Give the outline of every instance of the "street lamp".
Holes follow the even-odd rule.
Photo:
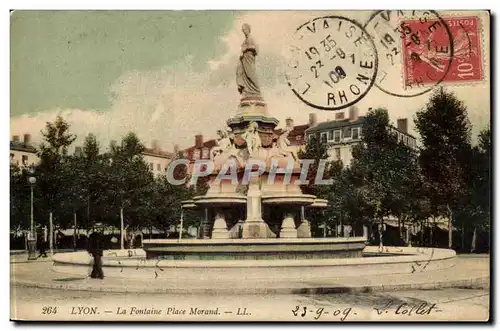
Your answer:
[[[30,185],[31,195],[31,199],[30,226],[30,234],[28,243],[29,247],[29,258],[34,258],[34,257],[36,253],[36,236],[34,226],[34,215],[33,208],[34,200],[33,195],[34,197],[34,186],[36,182],[36,177],[34,177],[34,168],[32,165],[28,170],[29,174],[28,181]]]

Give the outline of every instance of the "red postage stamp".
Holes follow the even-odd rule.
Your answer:
[[[481,35],[480,18],[473,16],[459,16],[455,17],[444,17],[443,21],[447,24],[448,29],[432,29],[443,22],[438,20],[428,22],[428,29],[419,31],[418,39],[408,34],[403,41],[403,56],[404,80],[406,85],[435,83],[437,81],[453,83],[481,81],[484,76],[482,62]],[[421,23],[417,20],[408,20],[403,23],[416,31],[415,27]]]

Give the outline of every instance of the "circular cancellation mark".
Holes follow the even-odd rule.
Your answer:
[[[324,110],[340,110],[354,104],[363,98],[373,86],[378,70],[378,59],[377,50],[373,41],[360,23],[348,18],[340,16],[327,16],[314,19],[298,27],[293,37],[293,42],[290,47],[291,59],[288,64],[287,77],[288,84],[298,98],[311,107]]]
[[[380,64],[375,84],[380,90],[390,95],[400,97],[415,97],[427,93],[444,80],[450,69],[454,53],[453,37],[447,24],[434,10],[384,10],[374,12],[370,17],[364,27],[374,41],[378,51]]]

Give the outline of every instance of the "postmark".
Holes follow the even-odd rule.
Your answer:
[[[375,82],[376,87],[388,94],[399,97],[415,97],[427,93],[435,86],[443,82],[451,69],[454,53],[454,40],[450,29],[445,21],[437,12],[430,10],[384,10],[373,13],[365,25],[366,30],[373,39],[379,54],[380,66],[377,78]]]
[[[456,83],[480,81],[483,79],[482,56],[480,32],[480,18],[473,16],[460,16],[456,17],[442,17],[448,26],[453,37],[453,58],[449,70],[442,81],[444,83]],[[443,69],[450,58],[450,52],[439,52],[428,46],[426,46],[434,42],[440,44],[447,36],[437,31],[434,33],[430,33],[426,36],[427,40],[426,45],[417,46],[413,44],[404,49],[404,72],[405,82],[411,83],[414,77],[422,77],[423,84],[432,84],[434,80],[442,75]],[[413,21],[404,22],[412,28],[419,22]],[[433,24],[439,21],[433,20]]]
[[[348,18],[340,16],[327,16],[313,19],[297,28],[290,50],[291,55],[287,70],[287,78],[288,84],[295,95],[306,104],[317,109],[328,110],[340,110],[354,104],[363,98],[373,86],[378,68],[378,59],[376,47],[360,23]]]

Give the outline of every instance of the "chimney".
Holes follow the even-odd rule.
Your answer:
[[[350,121],[354,121],[358,119],[359,115],[358,110],[358,108],[354,106],[351,106],[349,109],[349,119]]]
[[[203,144],[203,135],[199,134],[195,136],[195,147],[197,148],[201,148]]]
[[[344,118],[344,112],[338,112],[340,113],[336,113],[335,116],[335,120],[343,120]]]
[[[317,125],[317,114],[315,113],[310,113],[309,116],[309,127],[312,127]]]
[[[14,135],[13,138],[13,142],[19,142],[19,136],[18,135]]]
[[[286,121],[286,127],[290,127],[293,128],[294,126],[294,121],[293,119],[289,117],[290,118],[286,118],[285,123]]]
[[[159,152],[160,150],[160,145],[158,140],[153,140],[152,143],[152,148],[155,152]]]
[[[408,123],[407,118],[397,119],[397,129],[402,132],[404,133],[408,133]]]
[[[31,135],[29,134],[24,134],[24,143],[25,145],[29,145],[31,141]]]
[[[76,146],[75,149],[75,156],[81,156],[82,154],[82,147],[78,146]]]

